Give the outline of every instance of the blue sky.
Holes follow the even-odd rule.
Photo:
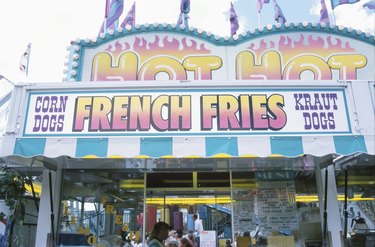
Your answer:
[[[0,49],[0,74],[15,82],[22,82],[26,79],[19,69],[19,61],[29,42],[32,43],[29,68],[28,82],[61,82],[64,76],[63,71],[67,53],[66,49],[71,40],[93,38],[97,35],[104,16],[105,0],[7,0],[0,2],[0,27],[3,33]],[[228,14],[231,0],[191,0],[190,25],[223,37],[230,35]],[[178,20],[180,0],[136,0],[136,23],[141,24],[150,23],[174,23]],[[363,9],[361,5],[372,0],[362,0],[358,3],[342,5],[335,9],[336,24],[359,29],[365,32],[374,33],[375,17],[374,11]],[[280,6],[289,22],[319,22],[320,0],[277,0]],[[256,7],[257,0],[232,0],[239,19],[240,25],[239,33],[253,29],[258,28],[258,19]],[[262,25],[275,24],[273,3],[264,5],[261,15]],[[124,0],[125,4],[122,20],[132,4],[134,0]],[[5,87],[10,87],[6,81],[0,80],[0,89],[3,93]],[[329,8],[331,1],[326,1]]]

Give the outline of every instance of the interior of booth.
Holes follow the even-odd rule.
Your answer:
[[[33,173],[36,183],[41,183],[41,172],[45,169],[62,170],[60,210],[57,220],[56,238],[59,245],[83,246],[102,243],[114,246],[122,246],[128,241],[142,242],[157,221],[164,221],[170,224],[174,229],[186,236],[193,230],[192,215],[197,213],[208,236],[215,236],[216,246],[225,246],[226,240],[236,241],[238,246],[245,246],[249,242],[254,244],[293,243],[319,244],[322,240],[322,222],[316,182],[316,166],[325,167],[332,164],[340,156],[330,155],[319,157],[306,155],[293,158],[279,157],[257,158],[173,158],[147,159],[142,158],[126,159],[90,159],[65,157],[51,158],[39,156],[32,159],[13,156],[1,158],[1,164],[11,166],[25,173]],[[344,171],[348,170],[349,192],[347,196],[347,205],[357,205],[361,215],[365,215],[367,223],[374,221],[373,213],[375,196],[373,179],[374,175],[374,156],[362,154],[352,159],[357,161],[356,166],[338,162],[334,166],[335,170],[339,202],[344,204],[343,177]],[[348,229],[349,236],[354,227]]]

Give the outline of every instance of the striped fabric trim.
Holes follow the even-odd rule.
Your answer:
[[[21,138],[16,140],[14,147],[13,154],[28,157],[38,155],[43,155],[49,157],[57,157],[62,155],[66,155],[72,157],[122,157],[126,158],[143,157],[155,158],[178,157],[259,157],[277,156],[294,157],[304,154],[308,154],[318,156],[334,153],[345,155],[351,154],[357,152],[362,152],[371,154],[375,154],[373,136],[324,136],[314,137],[286,136],[284,137],[276,136],[274,137],[177,137],[155,138],[70,138],[62,139],[52,138]]]

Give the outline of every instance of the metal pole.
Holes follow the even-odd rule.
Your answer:
[[[231,207],[231,221],[232,237],[232,246],[234,242],[235,244],[236,239],[235,239],[234,222],[234,213],[233,196],[233,186],[232,182],[233,182],[232,174],[232,170],[230,168],[230,191]]]
[[[325,170],[325,186],[324,203],[324,220],[323,237],[323,242],[326,243],[327,239],[327,200],[328,194],[328,167],[326,167]]]
[[[146,237],[145,239],[146,231],[146,226],[147,208],[146,202],[147,198],[146,195],[147,189],[146,191],[147,181],[147,162],[145,162],[144,173],[144,179],[143,202],[144,200],[143,207],[143,220],[142,233],[142,237],[143,241],[142,242],[142,246],[145,247],[146,245]]]
[[[346,168],[345,170],[345,190],[344,195],[345,193],[344,204],[344,217],[345,221],[344,226],[344,240],[346,240],[347,236],[348,219],[347,203],[348,191],[348,172]]]
[[[51,218],[51,228],[52,242],[53,246],[55,246],[55,242],[54,225],[54,218],[53,203],[52,186],[52,179],[51,170],[49,170],[49,186],[50,202]]]

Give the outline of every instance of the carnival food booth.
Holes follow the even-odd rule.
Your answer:
[[[193,228],[192,215],[198,214],[205,231],[200,234],[201,246],[222,246],[226,239],[237,242],[239,246],[251,243],[272,246],[319,246],[324,243],[342,245],[354,232],[352,222],[360,214],[365,220],[369,230],[374,229],[374,155],[375,151],[374,140],[374,36],[342,27],[306,23],[287,24],[266,27],[231,37],[219,37],[198,29],[162,24],[134,26],[112,30],[93,39],[72,41],[69,49],[65,83],[18,84],[13,91],[10,114],[1,152],[1,164],[41,176],[41,191],[37,223],[35,246],[48,246],[52,243],[62,246],[122,246],[127,239],[142,243],[154,223],[163,220],[186,235]]]

